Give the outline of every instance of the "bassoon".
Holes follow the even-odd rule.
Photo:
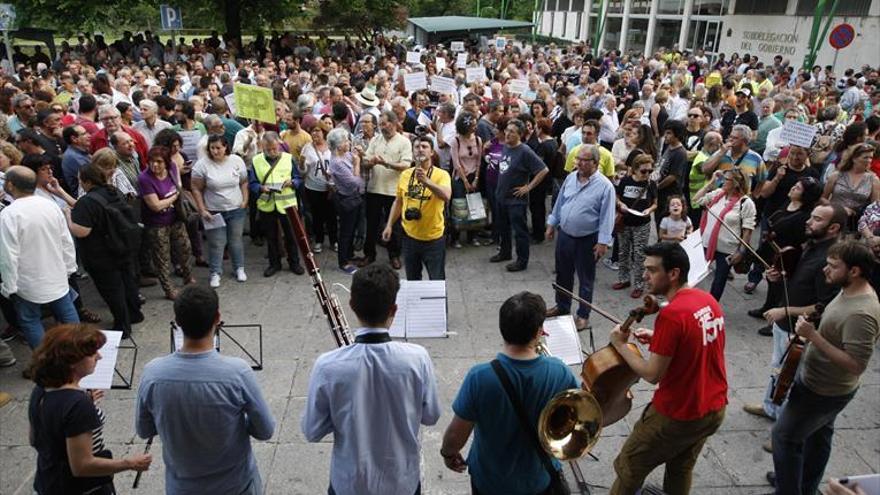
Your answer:
[[[338,347],[351,345],[354,341],[349,329],[348,322],[336,296],[328,291],[322,278],[318,264],[311,249],[307,233],[296,207],[292,206],[286,209],[286,214],[292,226],[297,245],[304,259],[305,267],[312,279],[313,289],[320,305],[328,321],[332,333]]]

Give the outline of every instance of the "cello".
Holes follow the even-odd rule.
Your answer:
[[[582,367],[581,376],[583,383],[583,388],[592,394],[599,404],[603,414],[602,427],[614,424],[628,414],[632,407],[633,396],[630,387],[638,382],[639,378],[616,349],[609,344],[588,356]],[[620,324],[622,332],[627,332],[632,324],[642,321],[644,316],[657,313],[660,309],[655,297],[645,296],[642,306],[631,310],[627,318],[623,322],[598,308],[562,287],[554,283],[553,288],[590,307],[596,312],[616,324]],[[627,350],[640,357],[643,355],[635,343],[627,343]]]
[[[795,333],[791,340],[784,356],[782,366],[777,376],[775,385],[773,391],[772,402],[777,405],[781,405],[787,396],[795,378],[801,359],[805,350],[806,344],[801,337]],[[817,303],[814,310],[805,318],[809,322],[818,325],[824,306],[822,303]]]

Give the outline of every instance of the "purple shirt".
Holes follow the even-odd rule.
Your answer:
[[[343,196],[350,196],[362,194],[364,189],[364,182],[362,178],[353,174],[353,166],[351,153],[347,153],[341,157],[334,155],[330,157],[329,170],[336,187],[337,193]]]
[[[167,198],[177,191],[173,177],[176,173],[176,167],[172,164],[165,179],[160,180],[151,172],[149,168],[140,174],[138,178],[138,182],[142,198],[146,196],[150,194],[156,194],[159,200]],[[145,226],[157,226],[159,227],[172,225],[176,221],[175,212],[175,208],[173,205],[159,212],[155,212],[149,208],[144,200],[142,199],[142,221]]]

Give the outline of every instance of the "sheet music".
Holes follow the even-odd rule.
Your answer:
[[[175,324],[173,327],[174,350],[178,351],[182,348],[183,344],[183,333],[179,326]],[[219,334],[215,334],[214,341],[214,348],[219,350]]]
[[[389,332],[392,337],[403,338],[420,338],[443,337],[447,335],[446,288],[445,281],[441,280],[431,281],[411,281],[401,280],[401,286],[397,296],[398,310]]]
[[[548,351],[555,357],[559,357],[566,365],[577,365],[583,363],[583,355],[579,337],[578,337],[574,320],[572,315],[566,315],[553,318],[545,319],[543,327],[546,334],[549,334],[544,337]]]
[[[98,350],[102,357],[97,363],[94,373],[85,377],[80,380],[80,387],[88,389],[102,389],[107,390],[112,388],[112,386],[118,354],[118,350],[122,336],[122,331],[101,330],[107,338],[106,343]]]
[[[206,220],[202,217],[202,221],[205,230],[210,230],[225,227],[226,225],[225,219],[223,217],[219,212],[211,216],[210,220]]]
[[[680,243],[680,244],[687,254],[690,262],[690,269],[688,275],[688,284],[693,287],[700,283],[709,273],[708,261],[706,259],[702,244],[701,231],[695,230]]]

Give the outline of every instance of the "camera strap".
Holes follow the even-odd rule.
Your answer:
[[[415,175],[416,169],[420,166],[416,165],[413,170],[412,174],[410,176],[408,185],[407,190],[408,193],[412,191],[414,186],[416,182]],[[424,195],[420,191],[419,198],[419,204],[418,209],[421,210],[423,202],[425,199]],[[430,179],[432,175],[434,166],[430,166],[428,173],[428,179]],[[423,190],[428,188],[423,185],[420,186],[424,189]]]

